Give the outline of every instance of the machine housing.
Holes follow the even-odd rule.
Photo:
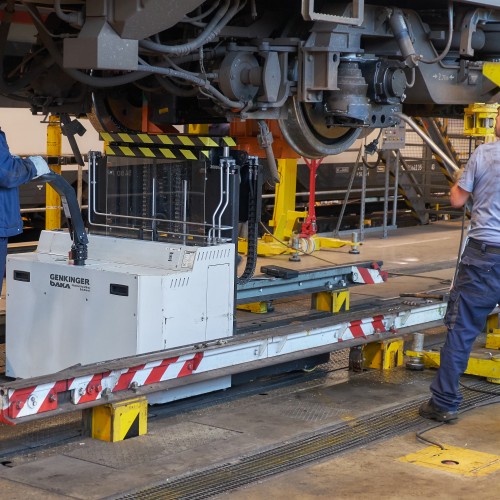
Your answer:
[[[85,267],[69,265],[67,255],[71,242],[68,232],[43,231],[36,252],[9,256],[7,264],[7,306],[9,313],[6,330],[7,350],[6,375],[13,377],[26,378],[54,373],[78,364],[96,363],[133,355],[200,343],[232,335],[234,302],[234,244],[228,243],[210,247],[195,247],[173,244],[89,235],[89,255]]]

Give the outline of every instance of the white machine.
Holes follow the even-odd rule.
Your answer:
[[[41,234],[37,252],[9,256],[7,264],[7,304],[8,312],[6,331],[6,374],[12,377],[25,378],[51,374],[78,364],[83,365],[207,341],[232,335],[234,303],[234,244],[200,247],[93,235],[89,235],[88,258],[85,266],[70,265],[67,255],[72,242],[67,232],[46,231]],[[216,388],[230,385],[229,377]]]

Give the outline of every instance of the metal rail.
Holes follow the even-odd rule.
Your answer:
[[[374,272],[383,280],[379,271],[382,262],[364,261],[366,262],[357,262],[347,265],[337,266],[308,271],[300,271],[297,276],[289,279],[278,278],[262,275],[242,285],[238,285],[236,304],[244,304],[312,293],[336,290],[357,284],[363,284],[367,282],[360,279],[359,275],[364,268],[367,274]],[[373,283],[378,277],[374,277],[369,283]],[[370,280],[371,275],[366,278]]]
[[[34,378],[0,382],[0,421],[12,425],[16,423],[89,408],[110,402],[123,401],[139,395],[153,393],[234,374],[376,341],[442,321],[446,308],[444,301],[417,307],[406,306],[399,304],[371,311],[371,316],[353,320],[351,313],[270,328],[259,333],[237,335],[200,344],[72,368],[53,374]]]

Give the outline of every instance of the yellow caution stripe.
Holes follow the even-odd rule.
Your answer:
[[[139,145],[157,145],[213,148],[227,146],[232,147],[236,146],[236,142],[232,137],[226,136],[210,136],[163,134],[144,134],[114,133],[100,132],[100,136],[101,140],[111,143],[121,143]]]
[[[210,150],[202,150],[197,148],[193,149],[189,149],[172,147],[168,148],[164,147],[145,147],[129,146],[113,144],[107,144],[105,147],[105,155],[112,156],[160,159],[183,160],[205,160],[210,158]]]

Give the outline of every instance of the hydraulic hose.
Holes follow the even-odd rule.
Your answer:
[[[75,265],[81,266],[84,265],[87,258],[87,252],[88,238],[74,188],[62,176],[53,172],[49,173],[41,176],[36,179],[48,182],[60,196],[65,213],[73,242],[71,250],[71,258]]]
[[[57,16],[62,20],[66,22],[71,25],[75,25],[81,27],[84,23],[82,11],[77,12],[73,12],[69,14],[64,13],[61,7],[61,0],[54,0],[54,9]]]
[[[423,63],[428,64],[432,64],[441,61],[448,53],[451,47],[454,29],[453,28],[453,3],[450,0],[448,10],[449,30],[447,43],[442,53],[434,58],[429,60],[425,60],[420,56],[419,60]]]
[[[183,55],[188,54],[214,39],[219,34],[222,29],[236,13],[239,7],[239,0],[237,0],[231,8],[229,8],[230,0],[225,0],[223,6],[219,9],[199,37],[190,42],[184,44],[172,46],[173,45],[165,45],[147,40],[140,41],[140,46],[157,52],[169,54]]]
[[[225,96],[206,80],[195,75],[189,72],[184,72],[177,70],[144,64],[140,64],[139,69],[144,73],[153,73],[160,74],[171,77],[179,78],[191,82],[210,93],[213,97],[219,101],[225,106],[232,109],[240,109],[244,107],[245,103],[241,101],[235,101],[231,100]]]

